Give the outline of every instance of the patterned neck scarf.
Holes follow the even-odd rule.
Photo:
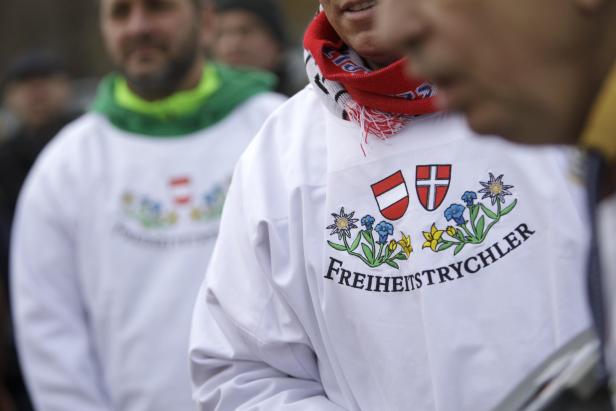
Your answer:
[[[358,54],[346,46],[327,20],[324,12],[320,12],[308,27],[304,39],[306,69],[310,81],[328,109],[340,118],[351,121],[360,126],[363,137],[362,149],[370,134],[384,141],[397,133],[415,116],[437,112],[434,102],[434,88],[428,81],[408,79],[404,72],[405,60],[399,60],[384,68],[372,71]]]

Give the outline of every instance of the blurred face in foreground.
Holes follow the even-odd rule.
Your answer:
[[[444,108],[463,111],[467,116],[470,124],[477,132],[499,134],[522,142],[569,142],[576,138],[581,129],[589,107],[614,59],[614,50],[606,52],[602,49],[607,27],[616,26],[616,22],[602,15],[602,0],[382,0],[378,24],[379,33],[384,44],[404,52],[411,59],[411,70],[417,75],[431,78],[439,86],[440,100]]]
[[[275,70],[281,61],[282,53],[282,48],[278,41],[257,15],[245,10],[231,9],[217,13],[216,22],[216,33],[213,45],[213,57],[222,62],[234,66],[243,66],[256,68],[269,71]]]
[[[192,87],[198,82],[201,75],[201,48],[203,44],[203,27],[209,17],[209,10],[199,8],[194,0],[101,0],[101,24],[104,41],[112,59],[126,78],[131,88],[143,98],[152,99],[162,98],[178,90]]]
[[[373,68],[386,66],[399,58],[397,54],[385,49],[379,44],[375,26],[376,12],[382,0],[319,0],[330,23],[344,42],[347,45],[353,49],[373,66]]]

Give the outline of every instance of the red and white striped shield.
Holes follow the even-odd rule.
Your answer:
[[[451,179],[452,165],[421,165],[416,167],[416,189],[420,203],[428,211],[434,211],[442,204],[447,194]]]
[[[169,186],[171,190],[171,194],[174,205],[179,206],[184,206],[189,205],[192,201],[191,188],[192,182],[190,178],[186,176],[181,176],[169,179]]]
[[[374,184],[371,187],[381,213],[384,217],[390,220],[398,220],[404,215],[409,205],[409,196],[405,181],[401,171],[397,172]]]

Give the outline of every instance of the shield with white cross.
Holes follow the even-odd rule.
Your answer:
[[[416,190],[419,201],[426,211],[435,211],[443,202],[447,194],[451,180],[452,170],[452,165],[420,165],[416,167]]]

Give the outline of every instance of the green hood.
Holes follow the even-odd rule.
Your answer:
[[[178,93],[159,101],[152,102],[144,101],[130,92],[123,77],[116,73],[109,74],[101,81],[92,107],[93,111],[101,113],[107,117],[113,125],[125,131],[150,137],[180,137],[210,127],[223,119],[239,105],[254,95],[271,90],[276,84],[276,78],[269,73],[240,69],[233,69],[223,65],[213,64],[206,64],[201,82],[195,89]]]

